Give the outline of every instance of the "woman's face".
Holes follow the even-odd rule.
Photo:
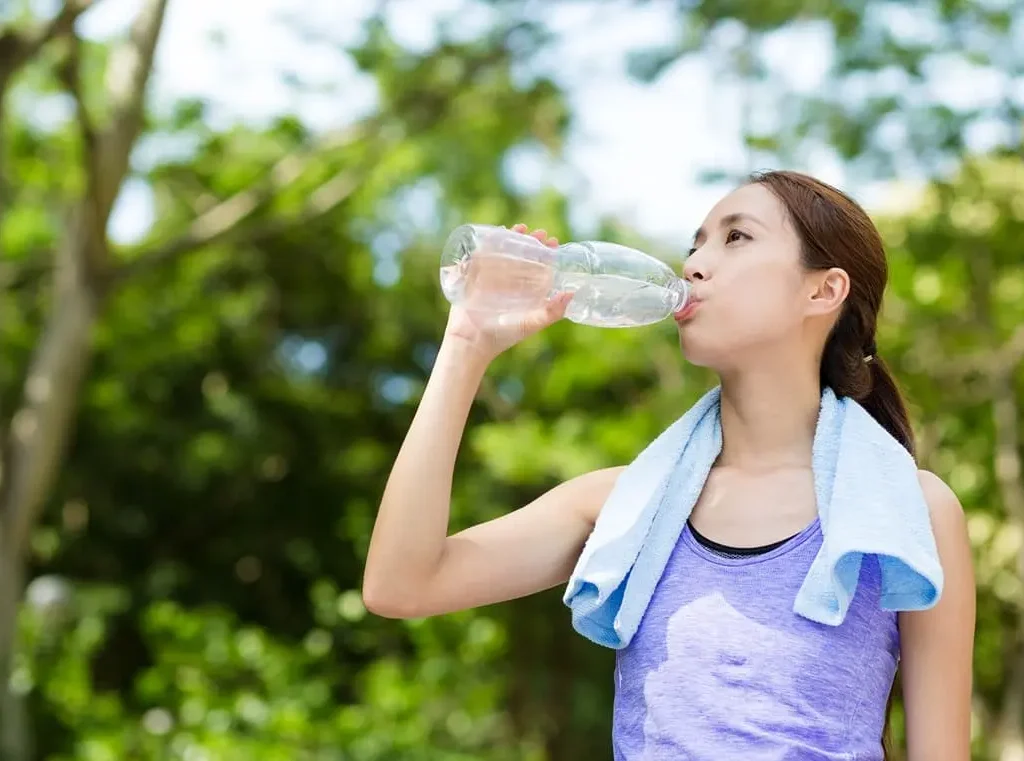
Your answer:
[[[801,243],[781,201],[767,187],[750,183],[725,196],[709,213],[695,237],[692,251],[684,264],[683,275],[690,281],[696,304],[677,314],[682,352],[691,363],[720,370],[730,368],[763,354],[780,353],[787,354],[810,338],[807,321],[812,314],[822,312],[815,299],[821,288],[821,274],[807,271],[801,264]]]

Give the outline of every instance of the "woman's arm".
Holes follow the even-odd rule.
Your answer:
[[[378,615],[396,618],[422,617],[494,603],[527,595],[567,581],[601,508],[622,468],[604,469],[573,478],[512,513],[449,536],[449,515],[454,467],[470,408],[488,364],[499,352],[561,318],[568,300],[565,295],[507,325],[480,327],[462,308],[452,308],[442,344],[419,406],[389,476],[373,530],[363,579],[363,596],[366,607]],[[532,235],[552,246],[558,243],[541,229]]]
[[[559,485],[519,510],[448,536],[449,508],[454,463],[469,409],[485,367],[454,344],[443,345],[422,400],[389,478],[372,537],[364,576],[363,597],[368,610],[388,618],[424,617],[500,602],[538,592],[567,581],[600,510],[622,468],[612,468],[584,474]]]
[[[930,472],[920,471],[920,481],[930,509],[933,529],[944,574],[944,590],[939,602],[929,610],[900,613],[899,621],[901,642],[902,680],[906,720],[908,761],[967,761],[970,757],[972,663],[975,623],[975,585],[971,551],[963,511],[957,497],[943,481]]]

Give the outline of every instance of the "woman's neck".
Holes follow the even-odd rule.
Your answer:
[[[809,467],[820,406],[821,390],[817,373],[794,374],[767,370],[722,378],[721,413],[723,437],[723,448],[717,462],[720,466],[740,468],[746,470],[760,470],[793,467]]]

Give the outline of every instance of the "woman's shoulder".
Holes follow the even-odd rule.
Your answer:
[[[921,487],[930,511],[933,523],[937,520],[945,522],[950,521],[964,521],[963,509],[959,499],[951,487],[941,478],[933,472],[923,469],[918,471],[918,476]]]
[[[932,527],[941,556],[948,556],[954,547],[969,547],[969,541],[966,518],[961,502],[953,490],[942,478],[927,470],[918,470],[918,478],[929,509]]]

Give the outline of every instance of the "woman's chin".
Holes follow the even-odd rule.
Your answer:
[[[682,356],[687,363],[696,367],[707,368],[714,370],[722,366],[729,364],[728,359],[729,355],[735,356],[734,352],[728,350],[718,342],[705,341],[690,331],[681,331],[679,343]]]
[[[694,345],[694,342],[686,339],[681,335],[679,343],[682,356],[685,361],[689,364],[700,367],[705,367],[709,366],[709,358],[707,357],[706,352],[702,352],[698,346]]]

